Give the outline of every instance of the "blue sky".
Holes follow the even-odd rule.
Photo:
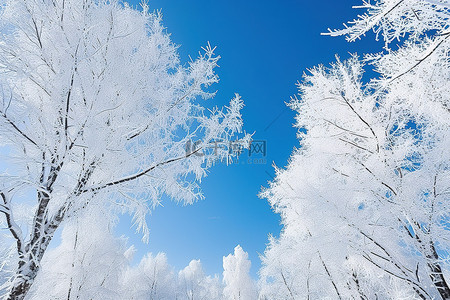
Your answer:
[[[213,87],[219,91],[212,101],[219,106],[225,105],[238,92],[243,98],[246,106],[243,111],[244,127],[247,132],[255,132],[254,139],[266,141],[267,156],[257,155],[255,160],[248,160],[248,154],[244,154],[238,164],[228,166],[220,164],[210,169],[210,174],[201,184],[206,199],[191,206],[183,207],[169,201],[163,201],[164,207],[158,207],[148,219],[151,231],[149,244],[140,243],[141,236],[129,229],[129,220],[124,217],[118,229],[119,234],[131,235],[129,241],[138,248],[137,259],[145,252],[165,252],[171,264],[178,269],[184,268],[191,259],[200,259],[208,274],[220,274],[222,270],[222,257],[231,253],[236,245],[240,244],[249,254],[252,264],[252,274],[255,278],[261,263],[258,255],[263,253],[270,233],[278,237],[281,228],[279,224],[280,218],[272,212],[266,200],[258,198],[258,194],[274,176],[273,164],[282,167],[286,165],[293,148],[297,146],[296,131],[293,127],[294,115],[284,104],[297,92],[295,84],[308,69],[321,63],[327,64],[333,61],[336,53],[344,58],[355,52],[360,54],[374,51],[374,44],[372,36],[355,43],[347,43],[344,38],[333,38],[319,35],[329,28],[342,28],[342,23],[355,18],[358,12],[351,7],[361,4],[361,0],[348,0],[344,1],[328,0],[319,1],[289,0],[272,1],[264,0],[150,0],[151,9],[162,9],[163,22],[174,43],[180,45],[179,53],[182,61],[187,63],[189,55],[195,57],[202,46],[208,42],[217,47],[216,53],[222,57],[217,72],[221,81]],[[128,3],[135,5],[140,1],[135,0]]]

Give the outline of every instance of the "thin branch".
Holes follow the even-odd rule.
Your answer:
[[[128,136],[127,139],[128,141],[131,140],[140,135],[147,130],[155,119],[158,118],[160,114],[158,114],[151,120],[152,121],[143,128],[139,130],[135,133]],[[165,112],[167,113],[177,105],[184,99],[189,96],[192,92],[193,89],[190,90],[190,91],[181,97],[170,106]]]
[[[448,33],[443,34],[440,36],[446,36],[440,40],[431,50],[426,56],[418,60],[418,62],[416,63],[407,70],[400,74],[396,76],[389,80],[389,83],[391,83],[396,80],[405,75],[411,71],[418,66],[435,52],[438,47],[448,38],[450,37],[450,32]]]
[[[361,135],[355,132],[338,125],[337,124],[326,119],[324,119],[324,121],[340,129],[350,133],[350,134],[363,138],[368,138],[367,136]]]
[[[3,201],[2,207],[3,207],[7,210],[0,210],[5,215],[8,228],[12,235],[16,241],[17,251],[19,255],[20,258],[23,257],[24,252],[23,245],[23,241],[22,232],[19,226],[15,223],[10,205],[10,201],[8,200],[6,195],[4,192],[0,192],[0,195]]]
[[[37,41],[38,39],[39,46],[41,49],[41,51],[43,47],[41,39],[41,35],[37,27],[37,25],[35,19],[32,17],[31,19],[33,23],[36,35]]]
[[[414,289],[422,299],[426,299],[427,298],[416,289],[420,289],[423,292],[431,299],[430,295],[424,290],[421,286],[410,279],[405,277],[400,276],[382,267],[371,259],[371,258],[365,255],[361,256],[364,258],[375,266],[379,268],[381,270],[397,278],[405,281],[417,287],[415,288]]]
[[[323,266],[334,288],[337,294],[339,299],[343,299],[342,298],[338,289],[331,274],[328,269],[319,251],[317,252]]]
[[[331,274],[328,269],[325,263],[325,262],[322,257],[319,250],[317,250],[317,252],[319,259],[320,259],[323,266],[334,288],[340,300],[342,298],[338,289]],[[311,237],[312,237],[311,231],[307,228],[308,235]],[[298,213],[297,214],[298,216]]]
[[[203,148],[199,148],[194,151],[190,153],[180,157],[171,159],[163,162],[158,163],[136,174],[120,179],[106,183],[100,186],[81,190],[80,193],[91,192],[95,192],[111,186],[117,185],[131,181],[135,180],[145,175],[156,168],[161,167],[161,166],[185,159],[195,154],[201,150]]]
[[[431,233],[433,223],[433,219],[435,212],[435,203],[437,196],[436,188],[437,182],[437,175],[436,173],[434,177],[433,188],[433,196],[431,202],[431,211],[429,217],[429,221],[428,232]]]
[[[342,93],[341,96],[345,102],[350,108],[357,116],[370,130],[376,141],[377,152],[379,152],[380,151],[379,142],[377,137],[373,129],[369,124],[368,122],[364,120],[361,116],[354,108]]]
[[[16,134],[17,133],[23,137],[28,141],[34,145],[35,146],[39,148],[38,144],[26,134],[13,123],[6,115],[6,114],[0,111],[0,114],[7,122],[9,124],[16,130]]]
[[[67,141],[68,137],[68,128],[69,128],[68,124],[68,120],[70,105],[70,101],[71,95],[74,85],[74,77],[76,72],[77,74],[77,56],[79,45],[78,43],[74,55],[74,61],[75,59],[74,66],[74,70],[72,71],[70,84],[67,95],[66,103],[66,107],[64,121],[64,129],[66,140],[66,150],[68,147]]]
[[[290,295],[291,296],[293,300],[295,300],[295,298],[293,294],[291,289],[287,283],[286,279],[281,269],[280,271],[284,284],[288,290]]]
[[[397,192],[391,187],[387,184],[381,180],[379,180],[377,176],[366,166],[362,163],[358,161],[358,163],[362,166],[372,175],[378,180],[382,183],[381,184],[388,188],[395,196],[397,196]]]
[[[375,244],[375,245],[385,253],[389,259],[389,262],[392,264],[406,276],[408,276],[408,275],[404,269],[405,269],[410,272],[412,272],[405,267],[401,266],[397,263],[394,260],[392,255],[387,251],[385,247],[384,247],[376,241],[370,236],[354,225],[352,224],[350,224],[348,225],[354,228],[365,237]]]
[[[340,141],[347,143],[355,147],[368,152],[372,154],[374,154],[374,152],[353,142],[346,140],[342,138],[339,138]]]
[[[375,22],[371,22],[372,24],[365,26],[368,29],[364,29],[359,33],[353,33],[354,37],[349,37],[349,41],[354,41],[366,32],[368,31],[375,26],[379,21],[387,16],[405,1],[406,0],[402,0],[397,3],[391,8],[389,10],[382,14],[376,16],[377,21]],[[346,28],[346,29],[335,31],[331,31],[329,28],[329,32],[325,33],[321,33],[321,35],[325,35],[334,36],[344,35],[349,34],[347,35],[352,36],[351,31],[352,28]],[[354,6],[354,8],[365,7],[363,6]]]

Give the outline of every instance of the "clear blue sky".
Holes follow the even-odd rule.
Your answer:
[[[169,263],[178,269],[184,268],[191,259],[200,259],[208,274],[222,274],[222,256],[230,254],[238,243],[249,253],[252,264],[252,274],[255,278],[260,265],[259,254],[263,253],[270,233],[278,237],[281,228],[279,224],[280,218],[272,212],[265,199],[259,199],[257,195],[274,174],[272,163],[284,167],[294,147],[298,145],[296,131],[292,126],[295,114],[284,106],[296,92],[295,84],[307,69],[321,63],[327,64],[334,61],[334,54],[347,58],[349,52],[365,53],[374,51],[373,37],[349,44],[342,38],[333,38],[319,35],[329,28],[342,28],[342,23],[355,18],[358,12],[351,6],[361,4],[361,0],[348,0],[344,1],[328,0],[319,1],[289,0],[270,1],[262,0],[150,0],[150,9],[162,9],[163,22],[174,43],[180,45],[179,53],[183,62],[187,62],[189,55],[195,57],[202,46],[208,42],[217,47],[217,52],[221,57],[217,71],[221,81],[213,87],[218,90],[213,104],[226,105],[236,92],[242,96],[246,106],[243,111],[244,127],[247,132],[255,132],[254,139],[267,141],[267,154],[265,161],[257,160],[258,164],[248,164],[248,154],[243,155],[240,164],[228,166],[218,164],[210,170],[210,174],[201,184],[206,199],[187,207],[178,206],[170,201],[164,201],[164,206],[156,209],[148,220],[151,228],[150,243],[146,245],[140,242],[141,235],[134,235],[134,231],[129,229],[129,220],[123,219],[118,229],[119,233],[130,235],[129,241],[138,248],[137,259],[145,252],[164,252],[168,255]],[[128,3],[135,5],[140,1],[135,0]]]

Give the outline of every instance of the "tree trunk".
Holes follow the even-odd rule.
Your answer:
[[[57,169],[52,171],[49,177],[49,188],[48,192],[38,193],[39,201],[39,206],[34,221],[34,228],[30,240],[25,247],[25,254],[21,255],[16,275],[6,299],[9,300],[23,300],[29,291],[38,273],[40,264],[46,250],[53,237],[55,232],[65,218],[66,214],[72,203],[61,206],[56,214],[52,218],[48,218],[47,213],[47,206],[50,200],[51,186],[55,181],[62,164],[60,163]],[[96,167],[93,162],[85,172],[75,188],[73,195],[77,196],[81,195],[81,191],[85,186]]]
[[[430,277],[434,285],[443,299],[445,300],[450,299],[450,289],[444,277],[441,266],[436,262],[438,258],[438,255],[434,247],[435,246],[431,244],[431,249],[433,253],[432,257],[436,260],[434,262],[430,262],[429,261],[428,266],[431,272],[430,273]]]
[[[437,264],[430,263],[428,265],[431,271],[430,276],[431,279],[441,296],[444,300],[450,299],[450,289],[443,275],[441,267]]]
[[[30,289],[34,280],[36,273],[33,273],[32,278],[24,279],[23,279],[16,283],[14,283],[9,294],[7,298],[7,300],[23,300]]]
[[[429,236],[429,234],[425,235],[427,239],[425,242],[416,232],[415,238],[419,244],[423,254],[427,260],[427,264],[429,271],[429,276],[433,284],[439,293],[442,299],[446,300],[450,299],[450,289],[447,283],[443,274],[442,269],[438,262],[439,260],[439,256],[436,250],[435,244],[433,240]],[[421,226],[416,222],[414,222],[418,229],[421,230]]]
[[[9,300],[23,300],[30,289],[38,272],[39,268],[36,264],[34,260],[31,260],[31,255],[27,255],[27,263],[23,258],[19,263],[18,269],[16,273],[15,278],[10,289],[10,291],[6,299]]]
[[[41,260],[43,255],[41,255],[33,260],[31,254],[27,256],[27,260],[26,262],[23,260],[19,262],[19,267],[16,273],[15,278],[6,299],[9,300],[21,300],[25,298],[31,287],[38,273],[39,269],[39,264]],[[46,242],[45,249],[48,244]],[[38,264],[35,264],[37,260]]]
[[[47,226],[47,230],[45,231],[43,236],[40,237],[34,247],[27,245],[27,254],[20,259],[15,278],[6,299],[9,300],[23,300],[29,291],[40,269],[40,264],[46,250],[56,230],[61,222],[59,221],[56,225],[54,224]]]

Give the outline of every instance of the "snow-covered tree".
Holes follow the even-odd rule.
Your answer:
[[[126,271],[124,272],[121,285],[122,285],[122,295],[128,299],[138,299],[165,300],[176,299],[177,287],[177,278],[173,269],[168,263],[166,255],[163,253],[159,253],[155,256],[148,252],[141,260],[137,267],[128,267]]]
[[[64,227],[61,238],[61,244],[57,247],[48,251],[41,262],[41,269],[26,299],[115,299],[123,299],[119,286],[125,269],[128,263],[127,252],[125,246],[125,239],[115,238],[112,232],[111,219],[107,217],[109,213],[96,207],[90,207],[77,218],[70,221]]]
[[[57,247],[48,251],[42,261],[41,269],[25,299],[109,299],[113,300],[128,299],[138,300],[153,299],[157,300],[170,299],[194,299],[221,300],[223,287],[220,282],[218,276],[209,276],[205,274],[199,260],[194,260],[185,268],[177,273],[168,262],[167,256],[163,253],[159,253],[155,256],[148,252],[137,265],[131,265],[135,250],[133,246],[127,248],[125,238],[115,238],[112,231],[113,225],[110,218],[104,216],[113,216],[105,210],[100,210],[94,206],[83,212],[83,216],[71,220],[63,227],[61,244]]]
[[[258,298],[255,285],[250,275],[251,262],[248,258],[248,253],[244,251],[240,245],[237,245],[234,250],[234,254],[230,254],[223,258],[223,280],[225,285],[223,293],[226,300],[254,300]]]
[[[135,225],[147,236],[145,216],[149,209],[158,205],[163,194],[189,205],[202,196],[197,183],[216,160],[229,159],[230,153],[226,146],[242,128],[240,109],[244,106],[239,96],[235,97],[227,108],[205,110],[198,100],[215,96],[206,89],[218,80],[214,72],[218,58],[209,46],[187,65],[180,64],[176,49],[161,24],[161,14],[150,13],[146,4],[138,11],[117,0],[26,0],[22,1],[2,0],[0,8],[0,89],[1,93],[0,116],[0,132],[2,163],[0,190],[0,209],[16,251],[17,270],[6,290],[8,294],[7,299],[23,299],[33,283],[45,252],[55,232],[63,222],[93,203],[106,203],[117,204],[124,210],[135,214]],[[19,222],[16,211],[22,204],[33,205],[31,222]],[[224,143],[223,147],[210,148],[210,143]],[[195,141],[195,147],[185,147],[190,140]]]
[[[218,276],[210,277],[212,276],[206,276],[203,270],[200,260],[192,260],[187,267],[180,271],[179,270],[178,279],[179,291],[176,299],[184,299],[188,300],[203,299],[222,299],[222,287],[219,280]]]
[[[450,171],[449,149],[450,145],[450,24],[449,1],[405,0],[380,0],[372,2],[364,1],[362,7],[368,11],[343,30],[330,31],[330,36],[346,35],[351,42],[372,30],[386,42],[383,52],[359,58],[355,55],[343,62],[339,59],[329,67],[320,66],[312,69],[299,86],[299,96],[291,100],[291,107],[298,112],[296,125],[299,129],[300,148],[294,152],[285,170],[277,169],[277,178],[263,194],[282,218],[283,230],[279,239],[271,238],[263,258],[261,281],[262,294],[269,299],[359,298],[364,299],[413,299],[450,298],[450,290],[444,274],[449,271]],[[368,83],[363,77],[364,69],[368,63],[380,74]]]

